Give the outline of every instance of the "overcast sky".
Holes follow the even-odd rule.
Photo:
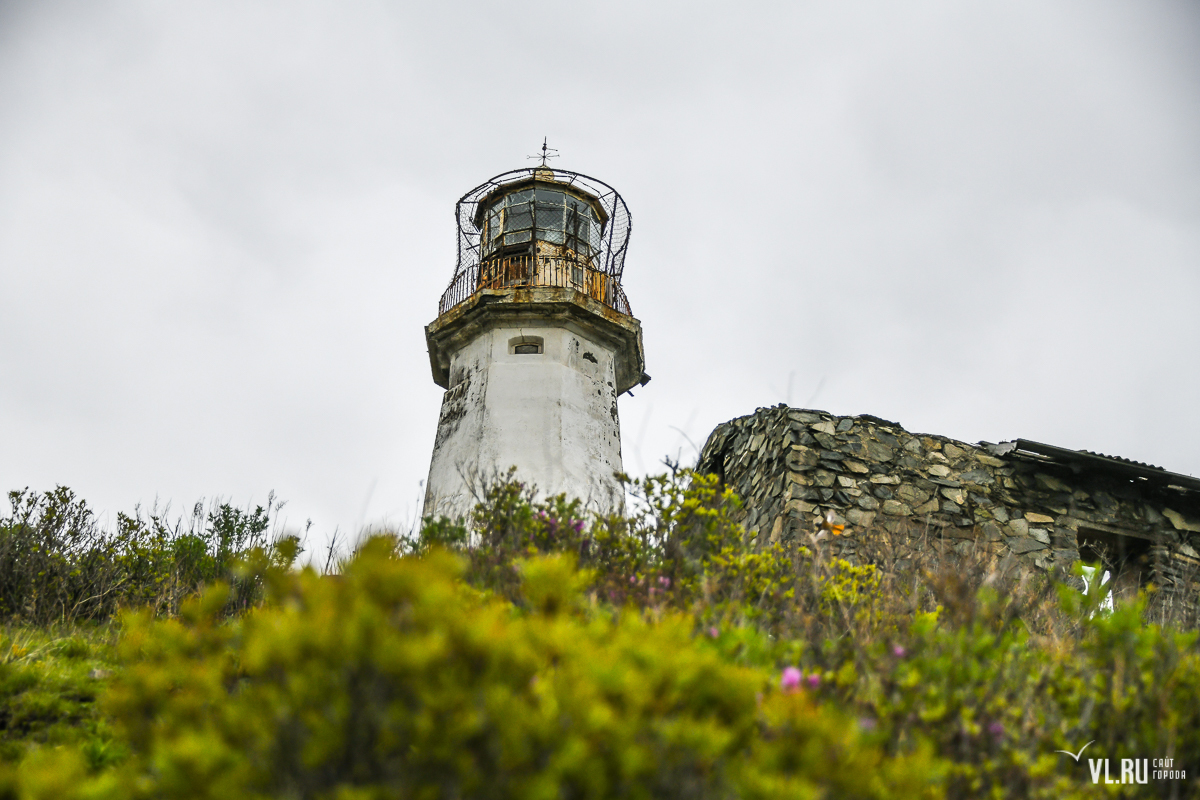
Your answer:
[[[454,201],[494,174],[527,165],[545,135],[563,156],[553,163],[606,180],[625,196],[634,222],[624,286],[644,329],[649,384],[619,401],[627,469],[654,472],[665,454],[691,460],[715,424],[781,402],[844,414],[868,413],[969,442],[1023,438],[1114,454],[1200,476],[1200,4],[1193,1],[936,3],[460,2],[0,2],[0,489],[72,487],[108,519],[139,504],[221,497],[244,507],[276,491],[293,528],[312,518],[315,540],[368,523],[406,524],[417,515],[442,393],[432,382],[423,335],[455,266]]]

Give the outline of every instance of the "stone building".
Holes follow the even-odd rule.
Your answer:
[[[426,489],[423,515],[463,517],[472,509],[483,486],[515,466],[517,479],[537,487],[542,495],[565,493],[601,513],[619,509],[624,491],[614,476],[622,467],[617,397],[635,385],[646,383],[641,325],[632,315],[620,283],[630,230],[628,209],[616,191],[597,179],[544,166],[503,173],[470,191],[457,203],[458,261],[455,275],[440,302],[438,318],[425,329],[434,383],[445,389]]]
[[[759,542],[808,535],[832,510],[836,522],[847,527],[833,543],[835,551],[852,557],[862,538],[882,529],[895,533],[919,530],[960,552],[984,550],[1011,564],[1038,570],[1066,569],[1077,560],[1096,563],[1111,573],[1115,596],[1127,595],[1150,582],[1160,588],[1159,603],[1186,605],[1178,610],[1191,619],[1200,559],[1200,480],[1129,460],[1017,439],[1013,442],[968,444],[939,436],[910,433],[896,423],[867,415],[843,417],[780,405],[722,424],[713,431],[700,454],[698,470],[716,474],[745,501],[740,520]]]

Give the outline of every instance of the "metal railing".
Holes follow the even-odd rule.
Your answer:
[[[620,285],[613,276],[592,268],[585,263],[574,259],[543,255],[516,254],[485,259],[477,268],[458,274],[439,301],[439,315],[443,314],[465,301],[482,289],[498,289],[520,287],[548,287],[571,288],[583,293],[623,314],[631,315],[628,301]]]

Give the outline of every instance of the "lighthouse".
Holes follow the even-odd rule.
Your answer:
[[[423,516],[466,517],[487,485],[515,466],[516,478],[544,497],[563,493],[601,514],[621,509],[624,490],[614,474],[623,471],[617,397],[646,381],[641,325],[633,315],[620,282],[630,235],[630,216],[623,198],[604,182],[578,173],[547,167],[544,148],[541,166],[502,173],[471,190],[456,203],[457,263],[453,278],[441,298],[436,319],[425,328],[433,381],[444,390],[425,496]]]

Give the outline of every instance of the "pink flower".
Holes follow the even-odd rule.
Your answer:
[[[996,721],[991,723],[988,727],[989,732],[995,737],[1000,738],[1004,733],[1005,729],[1003,723]]]
[[[802,677],[800,670],[794,667],[787,667],[782,674],[781,685],[784,690],[795,690],[799,688]]]
[[[807,682],[810,688],[814,689],[818,687],[820,682],[820,676],[814,673],[807,676]]]
[[[895,645],[893,648],[893,654],[897,657],[901,658],[905,656],[906,652],[905,648],[899,645]]]
[[[718,638],[720,633],[717,627],[714,626],[709,628],[708,633],[712,639]]]

